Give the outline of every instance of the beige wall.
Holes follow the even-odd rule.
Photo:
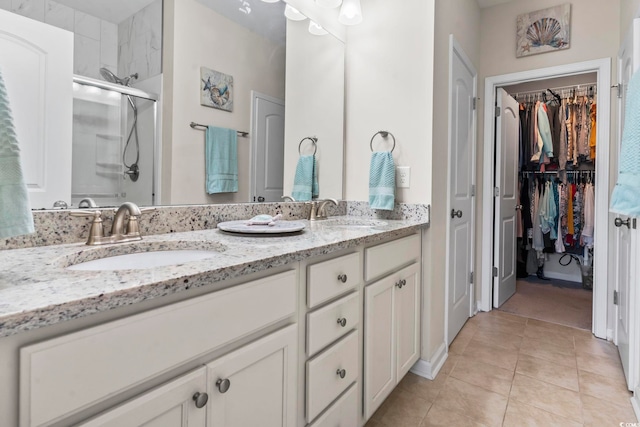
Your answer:
[[[515,24],[517,15],[557,5],[557,0],[539,0],[534,4],[526,0],[517,0],[506,4],[481,10],[479,96],[484,98],[484,81],[486,77],[542,68],[604,58],[612,58],[612,85],[616,80],[616,67],[615,60],[620,42],[620,25],[621,17],[620,0],[580,0],[571,3],[571,44],[570,49],[519,58],[515,58]],[[481,108],[478,113],[477,178],[477,196],[476,201],[477,225],[476,253],[480,254],[482,242],[480,238],[482,219],[482,185],[484,140],[483,112]],[[475,269],[476,277],[481,277],[481,260],[477,256]],[[611,124],[616,123],[616,104],[612,103]],[[480,280],[475,282],[477,299],[481,297]],[[611,126],[611,141],[615,139],[615,126]]]
[[[620,0],[620,40],[624,40],[632,20],[639,15],[636,15],[640,9],[640,0]]]
[[[364,20],[361,24],[348,28],[347,39],[346,137],[346,168],[345,197],[350,200],[368,200],[369,163],[371,154],[369,145],[372,137],[377,131],[386,130],[394,134],[397,143],[393,154],[396,166],[411,166],[411,188],[397,190],[396,201],[415,203],[431,203],[431,168],[432,108],[433,38],[434,0],[404,0],[392,4],[384,0],[367,0],[362,6]],[[379,135],[374,143],[380,150],[385,144]]]
[[[250,92],[254,90],[279,99],[284,99],[285,48],[265,39],[225,18],[194,0],[168,0],[165,24],[165,39],[168,52],[172,53],[173,60],[166,69],[164,91],[166,100],[163,151],[163,171],[170,169],[170,177],[163,177],[163,204],[249,202],[250,182],[250,138],[238,138],[238,156],[239,192],[207,196],[205,191],[204,142],[204,131],[189,128],[190,121],[246,131],[250,130],[251,101]],[[201,66],[232,75],[234,79],[234,106],[232,113],[200,105],[199,83]]]
[[[433,141],[432,148],[433,152],[432,187],[433,202],[431,214],[431,226],[426,239],[426,248],[430,255],[425,261],[427,265],[424,270],[430,275],[425,278],[425,289],[430,297],[424,301],[429,303],[429,343],[428,354],[432,355],[440,344],[444,342],[445,296],[446,255],[443,242],[447,240],[446,227],[448,219],[446,209],[448,174],[448,167],[447,163],[449,146],[448,142],[449,126],[448,120],[449,74],[449,35],[452,33],[477,70],[479,65],[480,53],[480,10],[475,0],[436,0],[435,7],[436,19],[435,23],[434,70],[434,82]]]

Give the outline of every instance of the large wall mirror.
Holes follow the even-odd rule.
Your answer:
[[[300,157],[315,151],[320,198],[343,198],[344,43],[332,34],[314,35],[309,32],[309,20],[291,21],[284,17],[285,2],[269,3],[258,0],[32,0],[12,8],[11,2],[0,2],[17,19],[24,17],[73,33],[73,102],[70,194],[56,197],[74,208],[84,199],[92,199],[99,206],[114,206],[126,200],[141,204],[193,204],[274,201],[292,192],[296,167]],[[205,129],[200,126],[190,127],[191,122],[201,125],[237,129],[238,192],[208,194],[205,188]],[[233,78],[231,110],[202,105],[202,70],[213,70]],[[17,122],[24,122],[27,115],[13,107]],[[316,139],[313,148],[299,142],[308,137]],[[51,199],[33,208],[52,208]]]

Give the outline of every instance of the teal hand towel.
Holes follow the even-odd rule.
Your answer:
[[[4,238],[33,233],[34,229],[33,217],[30,208],[26,184],[23,175],[20,160],[19,146],[14,128],[8,96],[2,75],[0,72],[0,238]]]
[[[206,190],[208,194],[225,193],[238,191],[238,173],[237,150],[237,132],[234,130],[220,127],[208,126],[206,133],[206,144],[205,151],[206,161],[205,165],[206,169]]]
[[[640,216],[640,71],[634,73],[628,85],[624,125],[620,150],[617,181],[612,194],[610,211],[629,216]]]
[[[395,166],[391,152],[388,151],[384,152],[373,152],[371,158],[370,167],[369,190],[369,201],[371,209],[390,210],[394,210],[395,186]]]
[[[315,155],[309,156],[300,156],[299,160],[297,164],[294,179],[294,183],[292,191],[292,197],[297,201],[310,201],[314,197],[318,197],[319,193],[319,186],[317,176],[317,165]]]

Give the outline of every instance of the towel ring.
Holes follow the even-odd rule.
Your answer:
[[[395,150],[396,142],[395,138],[393,134],[387,131],[381,131],[383,130],[376,132],[371,139],[370,146],[371,151],[374,152],[373,147],[372,145],[375,138],[379,133],[383,138],[387,138],[390,134],[393,140],[393,146],[391,150],[392,153]]]
[[[317,151],[317,137],[305,137],[300,141],[299,146],[299,153],[301,156],[301,146],[304,141],[308,139],[309,140],[311,141],[314,147],[314,151],[313,155],[315,155]]]

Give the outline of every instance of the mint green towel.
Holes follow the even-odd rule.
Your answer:
[[[309,156],[300,156],[299,160],[297,164],[292,192],[292,197],[297,201],[308,201],[312,200],[312,197],[317,197],[319,194],[319,186],[317,176],[317,165],[315,155]]]
[[[0,72],[0,238],[29,234],[34,232],[34,225],[28,197],[27,189],[21,167],[19,151],[19,145],[17,140],[7,93],[3,78]]]
[[[238,173],[237,150],[237,132],[231,129],[209,126],[208,125],[206,133],[205,161],[206,173],[206,190],[208,194],[225,193],[238,191]]]
[[[612,193],[610,211],[629,216],[640,217],[640,71],[633,74],[628,86],[624,126],[622,134],[618,167],[618,178]]]
[[[373,152],[371,157],[369,185],[369,201],[371,209],[390,210],[394,210],[395,182],[395,166],[391,152],[387,151],[385,152]]]

